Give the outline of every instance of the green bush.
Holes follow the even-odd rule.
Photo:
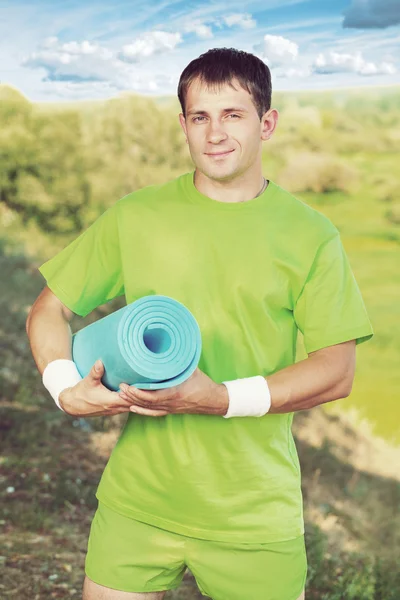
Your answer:
[[[310,191],[316,193],[326,193],[338,191],[346,193],[350,193],[358,182],[358,172],[356,168],[337,157],[326,153],[316,153],[304,152],[293,153],[288,160],[287,164],[279,174],[279,181],[281,185],[291,192],[305,192]]]

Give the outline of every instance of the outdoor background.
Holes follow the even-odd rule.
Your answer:
[[[146,185],[162,183],[194,168],[178,119],[176,87],[180,72],[190,60],[213,46],[232,46],[255,52],[269,64],[273,73],[273,104],[281,113],[273,139],[264,143],[263,174],[330,218],[339,230],[375,332],[373,339],[358,346],[355,382],[350,397],[294,414],[293,431],[301,465],[308,564],[306,600],[398,600],[400,596],[400,427],[400,193],[400,84],[398,58],[400,12],[397,2],[381,2],[376,13],[376,0],[339,0],[334,8],[300,0],[252,2],[252,14],[235,14],[236,0],[229,3],[233,13],[228,15],[220,3],[192,4],[190,11],[177,2],[137,3],[136,18],[122,0],[110,11],[103,2],[67,3],[63,14],[46,0],[34,4],[15,2],[0,20],[0,369],[0,598],[5,600],[80,599],[89,529],[97,504],[94,491],[126,417],[76,419],[60,412],[43,386],[30,349],[25,327],[28,311],[46,283],[37,267],[66,246],[119,198]],[[70,324],[73,332],[125,305],[120,297],[83,318],[75,316]],[[201,599],[189,569],[179,590],[167,593],[166,600]],[[306,357],[300,335],[297,360]]]
[[[89,525],[96,506],[95,489],[125,417],[74,419],[60,412],[42,385],[24,328],[28,310],[46,283],[36,267],[62,249],[109,206],[126,193],[152,183],[161,183],[193,168],[177,116],[179,108],[175,99],[157,101],[134,96],[65,106],[32,104],[18,91],[6,85],[0,88],[1,201],[0,269],[2,274],[0,322],[0,373],[2,452],[1,485],[3,543],[1,598],[79,598]],[[399,396],[400,332],[399,309],[400,221],[398,150],[400,139],[400,89],[395,87],[373,90],[275,94],[273,103],[281,112],[279,126],[270,143],[264,144],[263,173],[329,217],[338,226],[375,331],[374,339],[358,347],[356,377],[351,397],[295,414],[293,429],[302,468],[309,567],[308,598],[399,599],[400,577],[398,566],[400,534],[400,471]],[[85,318],[74,317],[71,324],[73,332],[125,304],[118,298]],[[167,598],[186,599],[200,597],[189,571],[180,590]],[[298,359],[305,358],[300,336]]]

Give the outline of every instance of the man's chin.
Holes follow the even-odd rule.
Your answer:
[[[234,168],[226,166],[227,167],[217,167],[213,169],[207,168],[203,168],[202,166],[197,168],[204,176],[212,180],[217,181],[224,181],[229,180],[234,178],[238,175],[238,171]]]

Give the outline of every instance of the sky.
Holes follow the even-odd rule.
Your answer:
[[[268,65],[271,71],[273,90],[304,90],[400,84],[400,0],[251,0],[246,4],[241,0],[222,1],[218,0],[138,0],[129,2],[125,0],[103,1],[68,0],[57,2],[46,0],[5,2],[0,0],[0,82],[9,84],[21,91],[30,101],[40,102],[100,99],[118,96],[122,92],[132,92],[143,95],[176,95],[180,74],[189,62],[211,48],[224,47],[241,49],[256,55]]]

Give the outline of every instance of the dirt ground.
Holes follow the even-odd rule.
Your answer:
[[[64,598],[81,599],[84,574],[84,563],[90,526],[97,504],[94,492],[124,420],[124,416],[93,420],[73,419],[52,408],[30,407],[4,401],[0,403],[0,428],[2,447],[0,462],[1,504],[0,599],[5,600],[42,600]],[[326,413],[318,407],[309,411],[301,411],[295,415],[293,430],[302,469],[302,483],[307,542],[310,548],[310,558],[313,562],[315,542],[312,531],[317,530],[325,537],[327,558],[343,551],[364,553],[373,547],[382,555],[392,553],[399,544],[400,518],[398,512],[400,501],[400,474],[395,466],[400,464],[395,450],[373,441],[365,431],[354,429],[349,421]],[[166,593],[166,600],[196,600],[202,598],[192,574],[188,568],[179,589]],[[320,598],[316,589],[318,574],[312,567],[308,582],[308,598]]]

